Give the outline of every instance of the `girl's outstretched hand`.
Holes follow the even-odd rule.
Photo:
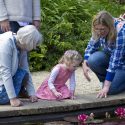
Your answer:
[[[38,100],[38,98],[34,95],[33,95],[29,97],[31,102],[37,102]]]
[[[60,92],[56,92],[58,91],[54,88],[51,90],[53,93],[57,98],[57,99],[61,99],[62,95]]]
[[[57,98],[59,99],[63,96],[62,95],[61,93],[56,91],[55,93],[54,93]]]
[[[82,64],[83,71],[84,75],[88,81],[92,81],[91,80],[89,76],[89,73],[88,72],[90,71],[90,67],[89,69],[86,59]]]
[[[10,99],[10,103],[12,107],[18,107],[23,105],[23,102],[19,100],[19,99],[15,97],[15,98]]]

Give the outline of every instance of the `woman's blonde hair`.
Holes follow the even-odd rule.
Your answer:
[[[107,41],[113,42],[114,40],[115,42],[116,36],[116,30],[114,24],[114,20],[111,14],[106,11],[101,11],[93,18],[92,25],[92,36],[94,40],[98,40],[99,38],[99,37],[96,31],[95,30],[95,26],[100,24],[105,26],[109,28],[109,32],[107,36]]]
[[[36,46],[42,42],[42,34],[40,34],[40,33],[36,28],[34,25],[29,25],[25,26],[19,29],[17,33],[17,41],[19,44],[20,45],[25,46],[25,48],[29,51],[36,48]]]
[[[74,62],[78,62],[79,65],[82,61],[83,60],[81,55],[80,55],[78,51],[72,50],[67,50],[64,54],[59,61],[59,63],[63,63],[62,64],[66,62],[69,64]]]

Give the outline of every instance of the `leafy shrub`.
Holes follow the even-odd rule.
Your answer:
[[[110,12],[113,16],[117,16],[122,13],[123,10],[125,10],[124,6],[116,4],[113,0],[109,2],[109,0],[41,0],[41,16],[42,18],[41,29],[40,29],[44,37],[44,43],[39,47],[37,51],[34,51],[30,53],[30,68],[32,71],[41,70],[48,70],[52,68],[58,61],[58,60],[67,49],[74,49],[78,51],[82,54],[83,54],[89,39],[91,35],[91,22],[93,15],[94,15],[101,10],[106,10]]]

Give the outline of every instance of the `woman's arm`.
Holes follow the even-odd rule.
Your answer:
[[[84,75],[89,82],[91,80],[88,73],[90,69],[87,63],[89,56],[100,48],[101,44],[100,46],[100,41],[98,41],[100,40],[96,41],[92,38],[91,38],[88,44],[86,50],[85,48],[84,61],[82,64],[82,67]]]
[[[85,50],[84,59],[87,60],[88,60],[89,56],[100,48],[100,41],[98,40],[99,41],[95,41],[91,36],[91,38]]]
[[[9,98],[10,99],[17,97],[16,96],[15,90],[13,84],[12,75],[11,71],[12,73],[11,69],[12,71],[11,67],[12,69],[12,55],[5,52],[1,52],[0,50],[0,73],[1,81],[4,85]]]
[[[36,102],[38,100],[35,94],[35,90],[32,80],[31,74],[29,68],[28,60],[27,56],[27,52],[25,51],[21,51],[20,55],[19,64],[20,68],[24,69],[25,70],[29,73],[29,78],[27,82],[26,86],[25,86],[28,93],[29,97],[31,101],[32,102]]]
[[[26,85],[26,88],[29,96],[35,95],[35,90],[32,80],[31,74],[29,68],[28,60],[27,53],[26,51],[21,51],[20,54],[19,63],[19,67],[25,70],[29,73],[29,79]]]

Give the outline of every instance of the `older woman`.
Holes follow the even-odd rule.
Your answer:
[[[18,96],[20,92],[22,87],[24,87],[26,90],[31,101],[32,102],[33,102],[37,101],[37,97],[35,96],[35,92],[31,77],[29,70],[27,58],[27,51],[30,51],[36,48],[37,45],[41,42],[42,38],[41,34],[39,32],[34,25],[28,25],[26,27],[20,28],[16,35],[11,32],[7,32],[0,35],[0,104],[5,104],[9,102],[10,102],[11,106],[18,106],[22,105],[22,103],[19,99]]]
[[[95,74],[96,74],[103,86],[97,97],[101,98],[103,97],[107,97],[107,94],[117,94],[122,92],[125,91],[125,22],[123,21],[118,20],[114,18],[113,18],[111,14],[105,11],[100,11],[94,18],[92,24],[92,36],[85,51],[83,67],[83,71],[85,76],[89,81],[90,79],[89,75],[88,73],[89,69],[93,70]]]

